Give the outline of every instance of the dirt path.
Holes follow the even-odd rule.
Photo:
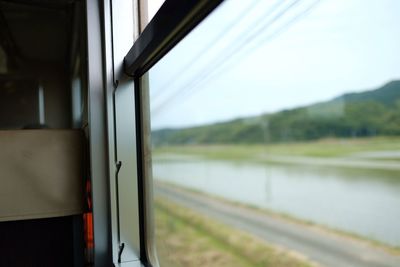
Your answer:
[[[322,266],[333,267],[396,267],[400,266],[400,256],[396,256],[389,254],[385,251],[370,245],[366,243],[330,233],[327,233],[317,228],[293,222],[272,216],[243,207],[231,204],[188,191],[169,186],[162,184],[156,184],[155,190],[157,195],[165,197],[178,204],[189,208],[234,227],[251,233],[265,240],[269,243],[283,247],[290,250],[296,251],[304,255],[312,261],[317,263]]]

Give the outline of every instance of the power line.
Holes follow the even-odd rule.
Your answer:
[[[242,14],[244,14],[248,15],[250,11],[256,7],[257,7],[257,5],[261,3],[261,1],[257,1],[257,2],[258,3],[254,4],[254,0],[252,4],[251,2],[242,13],[234,19],[227,26],[222,29],[218,35],[209,42],[208,41],[208,45],[205,45],[203,49],[201,50],[194,56],[191,58],[199,58],[209,50],[209,46],[218,42],[219,42],[224,35],[225,34],[231,31],[236,24],[240,23],[240,21],[244,19],[246,16],[242,16]],[[181,76],[181,73],[186,71],[192,67],[193,63],[189,61],[189,62],[182,67],[177,71],[177,75],[171,77],[165,82],[163,84],[160,88],[167,88],[171,87],[174,83],[174,82],[178,80],[178,76]],[[163,95],[163,93],[167,92],[169,91],[164,89],[160,94],[159,92],[158,98]],[[151,97],[153,101],[157,101],[157,96],[151,96]]]
[[[299,0],[295,0],[277,13],[277,14],[270,19],[266,21],[261,25],[257,25],[253,30],[247,31],[247,35],[241,40],[230,47],[229,51],[222,54],[215,60],[205,67],[200,73],[201,75],[196,78],[183,86],[165,101],[153,110],[155,114],[164,107],[167,103],[175,98],[178,94],[183,95],[183,93],[190,93],[195,88],[203,81],[207,79],[217,71],[221,66],[226,65],[227,60],[228,56],[230,59],[236,53],[244,48],[255,38],[259,36],[260,32],[264,31],[270,27],[283,16],[291,9],[301,1]],[[282,2],[278,2],[278,5],[276,5],[271,9],[263,15],[269,15],[273,14],[279,7]]]
[[[257,26],[251,29],[246,29],[238,34],[238,39],[240,38],[239,42],[231,42],[223,51],[219,56],[215,58],[199,71],[200,75],[196,75],[198,76],[184,85],[186,86],[181,86],[164,101],[157,106],[162,107],[172,99],[177,99],[175,98],[183,93],[180,91],[186,91],[188,90],[199,81],[203,79],[203,76],[207,76],[207,73],[211,73],[214,67],[219,65],[225,61],[227,57],[226,54],[231,54],[227,56],[229,56],[239,49],[246,41],[246,36],[251,36],[252,32],[256,32],[257,34],[257,29],[262,28],[266,25],[270,25],[271,21],[268,16],[272,15],[281,6],[286,2],[278,0],[270,9],[265,12],[253,23]],[[289,6],[289,8],[294,4],[295,4],[301,0],[294,0]],[[212,65],[212,68],[207,67]],[[205,49],[209,48],[207,45]],[[156,108],[152,110],[160,109]]]
[[[207,65],[200,71],[197,73],[201,73],[196,78],[190,81],[183,86],[182,86],[177,90],[168,98],[157,107],[152,110],[158,110],[163,108],[163,106],[171,100],[182,94],[182,91],[188,91],[195,85],[209,75],[213,70],[217,66],[221,65],[229,55],[229,57],[233,54],[239,49],[249,40],[259,33],[259,32],[275,22],[280,17],[289,9],[298,3],[301,0],[295,0],[291,3],[275,16],[271,20],[269,17],[277,10],[278,10],[284,1],[280,1],[276,2],[274,6],[262,14],[259,19],[255,21],[256,26],[251,29],[245,29],[243,33],[239,35],[240,40],[237,42],[231,42],[229,46],[225,47],[222,53]]]
[[[297,21],[303,17],[311,11],[321,0],[317,0],[308,7],[303,11],[294,17],[286,23],[281,27],[272,33],[273,34],[268,35],[260,41],[255,46],[251,47],[251,43],[247,47],[243,47],[243,49],[248,49],[240,52],[248,52],[243,54],[238,58],[236,58],[236,61],[246,57],[249,54],[253,52],[259,48],[266,43],[276,38],[283,32],[286,30]],[[193,94],[195,90],[199,85],[207,83],[209,80],[223,72],[227,69],[229,69],[233,63],[229,64],[231,62],[235,59],[231,57],[231,59],[222,63],[214,69],[214,71],[207,74],[205,78],[195,85],[191,87],[191,92],[188,93]]]

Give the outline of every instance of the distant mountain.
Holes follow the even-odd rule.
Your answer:
[[[341,96],[332,101],[339,100],[343,100],[348,103],[360,102],[371,101],[375,101],[383,104],[389,106],[394,106],[399,99],[400,93],[400,81],[392,81],[377,89],[358,93],[348,93]]]
[[[193,144],[209,144],[254,143],[298,141],[311,140],[328,137],[359,137],[381,135],[400,135],[400,81],[392,81],[377,89],[358,93],[347,93],[326,102],[322,102],[311,105],[259,116],[237,119],[225,122],[179,129],[164,129],[151,132],[153,144],[157,146]]]

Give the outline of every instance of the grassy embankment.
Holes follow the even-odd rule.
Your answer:
[[[400,137],[373,137],[371,138],[332,139],[324,139],[316,141],[305,142],[279,143],[260,145],[195,145],[158,147],[154,151],[154,155],[161,155],[174,153],[184,155],[191,155],[205,157],[211,159],[246,160],[258,160],[263,156],[267,156],[262,159],[268,160],[268,155],[285,156],[313,157],[328,158],[332,158],[356,156],[357,154],[381,151],[400,151]],[[373,158],[373,160],[393,160],[400,161],[400,157],[387,157],[383,158]]]
[[[263,241],[245,233],[204,217],[188,209],[176,205],[169,202],[164,199],[157,199],[155,207],[156,217],[156,228],[157,248],[160,262],[163,267],[182,267],[187,266],[196,267],[201,266],[214,267],[244,267],[257,266],[292,267],[296,266],[300,267],[315,266],[300,255],[267,244]]]

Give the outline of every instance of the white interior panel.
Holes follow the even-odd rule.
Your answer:
[[[117,192],[119,212],[119,222],[120,244],[124,243],[125,247],[122,254],[121,261],[131,261],[139,258],[139,251],[140,247],[139,238],[139,223],[138,200],[137,166],[136,139],[134,91],[134,84],[130,82],[124,84],[120,84],[115,94],[116,122],[116,137],[117,143],[116,147],[117,153],[117,161],[121,161],[122,164],[117,177]]]

